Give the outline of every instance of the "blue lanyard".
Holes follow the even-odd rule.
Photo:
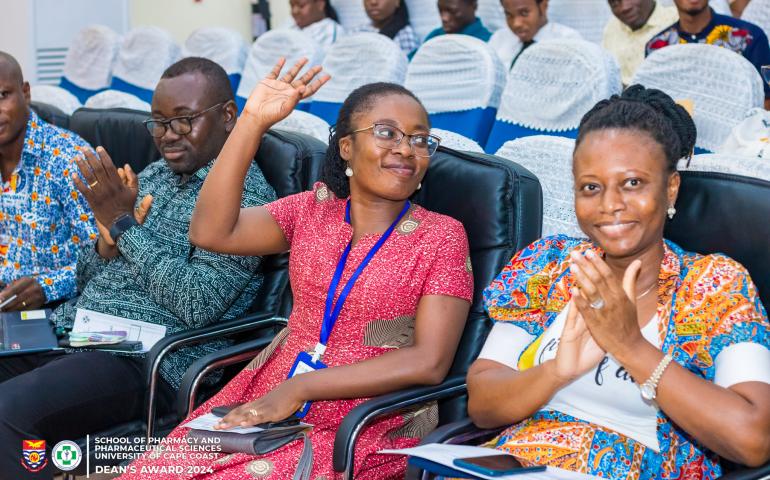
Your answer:
[[[351,248],[352,240],[348,243],[339,260],[333,277],[328,290],[319,342],[316,346],[313,358],[316,363],[325,350],[326,345],[350,291],[361,274],[392,233],[396,226],[410,208],[411,204],[408,200],[399,215],[370,250],[342,289],[336,303],[334,301],[334,296],[341,279]],[[347,201],[345,213],[345,221],[351,224],[350,213],[350,200]]]

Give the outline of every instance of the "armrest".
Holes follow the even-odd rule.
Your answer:
[[[273,313],[263,312],[258,312],[238,319],[215,323],[204,327],[185,331],[165,337],[153,346],[146,358],[148,399],[146,403],[148,408],[147,417],[147,437],[148,443],[153,433],[155,410],[155,398],[159,372],[161,362],[167,354],[183,346],[215,338],[253,330],[286,325],[287,320],[282,318],[274,318]]]
[[[720,480],[757,480],[767,478],[770,476],[770,461],[760,467],[754,468],[739,467],[740,469],[729,472],[719,477]]]
[[[448,378],[439,385],[415,387],[373,398],[352,409],[344,418],[336,434],[333,453],[333,467],[336,472],[344,472],[344,478],[352,479],[354,462],[354,450],[357,439],[364,427],[376,418],[414,405],[461,395],[466,393],[465,375],[455,375]]]
[[[182,379],[177,395],[177,415],[182,420],[194,410],[198,387],[203,377],[213,370],[238,363],[242,363],[252,359],[271,342],[273,336],[268,336],[241,343],[209,354],[195,361],[188,369]]]

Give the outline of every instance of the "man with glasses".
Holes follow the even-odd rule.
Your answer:
[[[204,180],[238,118],[233,94],[226,72],[217,64],[201,58],[186,58],[166,69],[155,90],[152,103],[152,115],[145,124],[163,158],[147,167],[137,177],[128,166],[116,170],[107,152],[99,146],[95,154],[90,151],[76,162],[80,175],[71,175],[76,186],[94,210],[99,235],[96,245],[83,250],[77,265],[77,278],[81,293],[77,300],[60,306],[51,317],[61,332],[71,328],[78,312],[88,311],[165,326],[167,335],[241,316],[253,302],[262,282],[259,258],[217,254],[193,247],[188,240],[189,221]],[[22,439],[46,440],[50,447],[65,439],[72,440],[142,416],[146,384],[142,354],[114,354],[103,351],[68,349],[66,354],[29,355],[0,360],[0,412],[0,470],[5,478],[23,478],[29,474],[20,461]],[[188,366],[199,358],[226,345],[222,340],[184,348],[171,354],[161,364],[160,406],[168,405]],[[256,164],[251,163],[242,199],[243,206],[262,205],[276,198]],[[54,469],[50,466],[30,478],[51,478]]]

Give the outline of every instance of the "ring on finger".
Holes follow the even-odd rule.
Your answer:
[[[594,309],[602,309],[605,305],[604,299],[600,297],[597,299],[590,303],[590,307]]]
[[[255,417],[255,418],[258,417],[258,413],[257,410],[252,408],[248,411],[251,415]]]
[[[92,188],[96,186],[99,182],[100,181],[96,180],[88,185],[90,186],[88,187]]]

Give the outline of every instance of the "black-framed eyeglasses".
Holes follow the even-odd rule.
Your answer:
[[[192,130],[192,121],[206,113],[222,106],[227,102],[221,102],[197,113],[170,118],[162,120],[150,118],[142,122],[152,137],[157,138],[163,137],[169,127],[176,135],[188,135]]]
[[[372,130],[376,145],[381,148],[392,149],[397,147],[405,137],[408,137],[408,142],[416,156],[425,157],[429,157],[433,155],[438,147],[441,139],[437,136],[424,133],[420,133],[408,135],[396,127],[387,124],[376,123],[367,127],[352,131],[351,134],[362,132],[368,130]]]

